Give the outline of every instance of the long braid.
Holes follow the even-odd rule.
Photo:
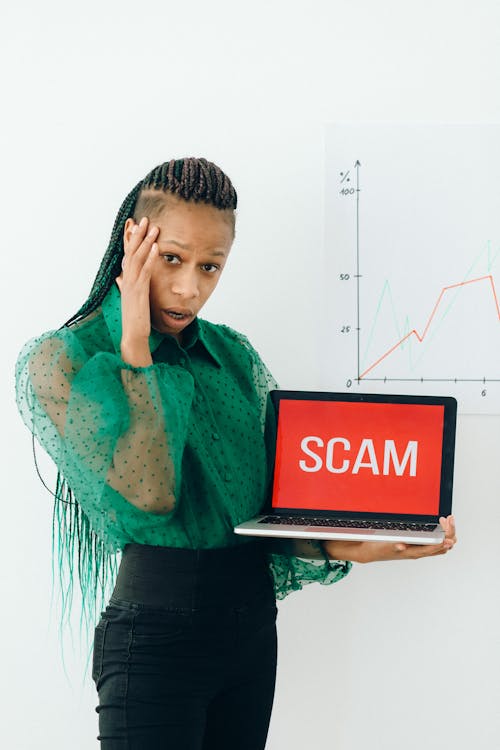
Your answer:
[[[115,220],[109,243],[87,299],[75,314],[59,328],[64,328],[86,317],[100,305],[121,270],[121,264],[124,253],[123,237],[126,220],[131,217],[137,222],[145,215],[155,215],[164,204],[166,196],[170,194],[186,201],[203,202],[222,210],[233,209],[230,214],[234,229],[234,210],[237,206],[237,194],[230,180],[218,166],[203,158],[188,157],[181,159],[173,159],[156,166],[131,190],[122,203]],[[63,579],[64,560],[68,562],[70,574],[66,592],[71,607],[72,595],[72,573],[74,569],[75,545],[77,541],[78,573],[83,604],[82,613],[88,629],[89,621],[95,623],[98,589],[101,594],[100,604],[101,608],[106,597],[106,588],[115,578],[117,570],[116,555],[105,549],[104,542],[97,537],[86,516],[62,474],[58,469],[56,483],[52,529],[52,583],[54,570],[55,522],[57,518],[59,575],[63,594],[63,619],[66,606]],[[93,613],[88,615],[86,610],[93,605]]]
[[[94,281],[88,298],[81,307],[63,326],[68,326],[73,322],[86,316],[102,302],[114,279],[120,272],[121,257],[123,253],[123,232],[126,220],[132,213],[142,186],[141,180],[127,196],[123,202],[116,217],[108,246]],[[120,257],[120,244],[122,249]]]

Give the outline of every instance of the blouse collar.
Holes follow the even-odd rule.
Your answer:
[[[122,328],[121,311],[121,294],[115,281],[113,282],[102,302],[102,310],[105,322],[108,328],[115,352],[120,353],[121,349]],[[183,337],[182,349],[189,349],[199,341],[218,366],[221,367],[220,361],[213,350],[208,343],[200,320],[196,316],[193,321],[186,327]],[[161,333],[152,328],[149,338],[149,348],[152,354],[166,339],[176,341],[170,335]]]

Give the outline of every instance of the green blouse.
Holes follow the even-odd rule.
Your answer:
[[[131,542],[187,548],[214,548],[247,543],[249,538],[234,534],[233,527],[260,512],[271,484],[275,423],[268,393],[278,386],[247,337],[228,327],[197,318],[184,330],[181,346],[174,337],[152,330],[149,341],[153,364],[136,368],[121,359],[121,293],[114,282],[100,306],[83,320],[32,338],[23,346],[16,363],[16,402],[24,422],[58,467],[91,528],[107,553],[115,553]],[[329,560],[318,542],[264,540],[277,600],[311,582],[331,584],[349,573],[351,562]]]

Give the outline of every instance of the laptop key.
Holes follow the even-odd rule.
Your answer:
[[[332,527],[373,529],[392,530],[427,531],[431,531],[435,529],[437,523],[400,522],[385,520],[362,521],[354,519],[309,518],[305,518],[293,516],[267,516],[258,522],[263,523],[309,526],[319,526]]]

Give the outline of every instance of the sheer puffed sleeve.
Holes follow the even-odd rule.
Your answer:
[[[101,351],[89,357],[71,328],[62,328],[31,339],[23,346],[16,363],[16,402],[24,422],[59,468],[98,536],[108,542],[108,549],[117,549],[130,541],[140,541],[159,521],[159,515],[166,523],[175,512],[180,481],[181,463],[194,388],[193,377],[180,367],[157,363],[144,367],[136,367],[122,361],[118,354]]]
[[[276,599],[283,599],[292,591],[302,589],[304,585],[315,582],[325,585],[329,585],[345,577],[352,567],[352,562],[329,559],[319,541],[268,537],[263,541],[266,545],[270,571],[273,579]],[[269,370],[247,338],[243,336],[242,340],[251,354],[254,383],[261,403],[262,426],[266,441],[268,461],[269,492],[271,491],[272,471],[274,459],[276,425],[274,409],[269,395],[270,391],[279,387]]]

